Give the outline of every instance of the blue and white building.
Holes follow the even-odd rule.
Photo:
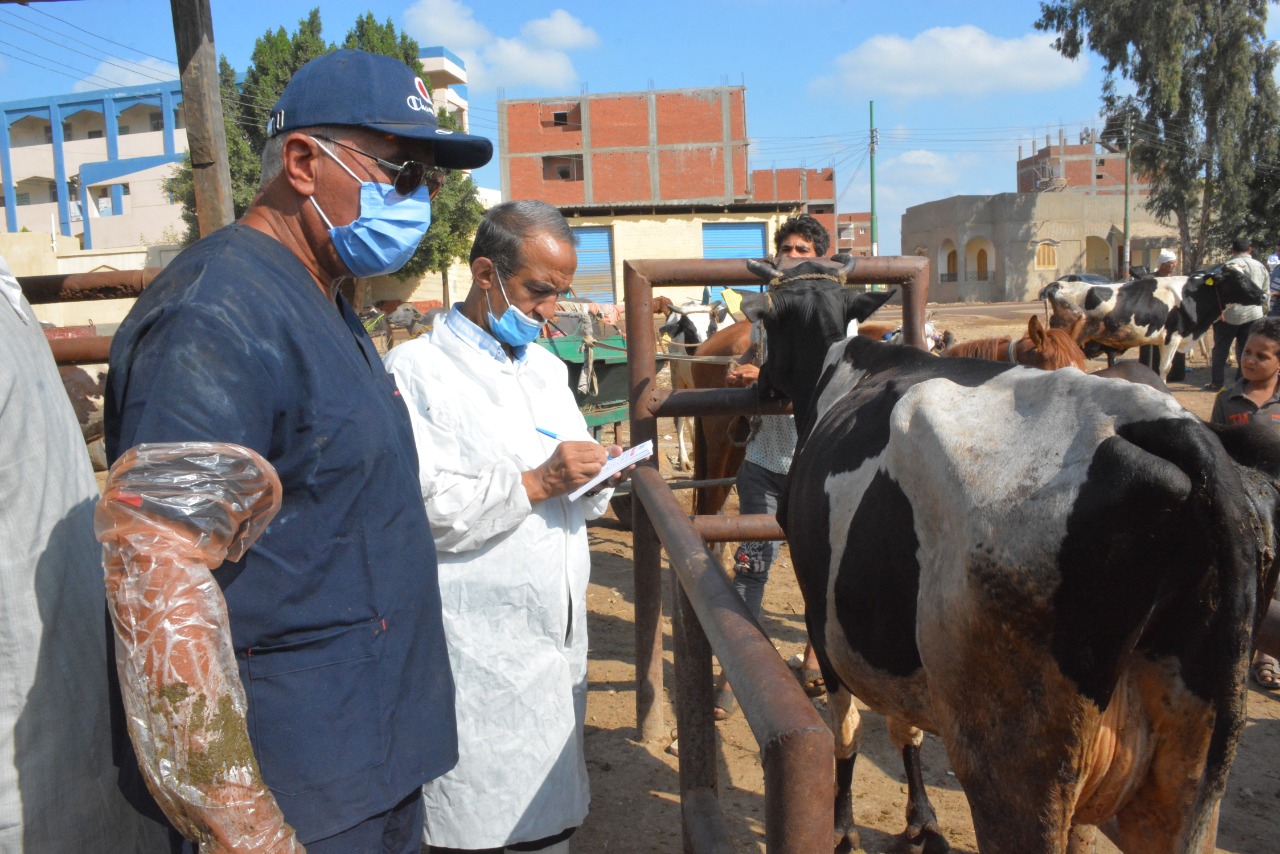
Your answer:
[[[85,249],[117,247],[159,242],[167,231],[177,234],[183,229],[179,207],[163,192],[162,183],[187,148],[180,82],[174,81],[69,94],[0,103],[0,176],[3,188],[5,231],[27,230],[80,238]]]
[[[184,234],[180,205],[164,192],[163,183],[188,149],[180,80],[74,93],[0,103],[0,182],[3,190],[4,230],[49,233],[77,240],[84,249],[110,249],[160,243]],[[432,87],[435,105],[459,116],[465,128],[468,124],[465,62],[443,47],[427,47],[420,51],[421,62]]]

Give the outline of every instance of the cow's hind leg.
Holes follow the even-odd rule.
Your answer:
[[[1090,825],[1073,825],[1068,840],[1066,854],[1096,854],[1096,845],[1097,827]]]
[[[903,836],[905,849],[913,854],[941,854],[950,850],[948,844],[939,827],[934,809],[929,799],[923,780],[920,750],[923,739],[923,731],[895,717],[887,720],[891,742],[900,749],[908,788],[908,801],[906,811],[907,826]]]
[[[835,821],[836,853],[856,851],[860,846],[860,837],[853,820],[852,785],[853,771],[861,739],[861,718],[851,693],[839,685],[829,692],[829,707],[835,739],[836,787],[834,806]],[[829,688],[837,683],[828,681]]]
[[[685,428],[688,419],[682,416],[675,418],[675,429],[678,445],[678,451],[676,464],[676,468],[681,471],[687,471],[693,468],[690,458],[685,439]]]

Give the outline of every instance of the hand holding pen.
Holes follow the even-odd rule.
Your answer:
[[[595,441],[566,439],[541,427],[535,429],[542,434],[558,441],[551,455],[544,463],[534,469],[524,472],[522,478],[530,501],[534,502],[570,493],[593,478],[601,469],[609,457],[618,455],[623,451],[619,445],[603,446]],[[610,479],[609,486],[621,481],[625,473],[621,473]]]

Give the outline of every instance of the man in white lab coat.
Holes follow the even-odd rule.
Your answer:
[[[593,443],[570,390],[565,363],[532,341],[571,285],[577,262],[572,233],[556,208],[537,201],[515,201],[492,208],[480,224],[471,255],[472,289],[429,334],[394,348],[384,359],[408,405],[418,451],[422,491],[438,552],[446,634],[456,686],[460,760],[454,770],[424,786],[424,838],[431,851],[568,851],[568,838],[585,818],[590,800],[582,740],[587,687],[586,595],[590,556],[585,522],[603,513],[611,493],[608,488],[570,502],[566,495],[589,481],[620,448]]]

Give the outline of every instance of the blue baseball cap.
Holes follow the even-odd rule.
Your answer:
[[[323,125],[356,126],[407,138],[429,141],[434,144],[436,166],[452,169],[473,169],[484,165],[492,159],[493,147],[489,139],[439,127],[433,103],[426,85],[401,61],[388,56],[344,48],[312,59],[294,74],[270,114],[266,130],[268,139],[294,129]]]

